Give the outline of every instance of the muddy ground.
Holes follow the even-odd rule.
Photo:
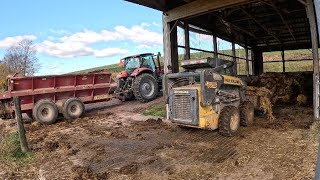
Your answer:
[[[145,104],[133,101],[125,103],[114,101],[88,106],[88,111],[84,117],[71,122],[61,120],[54,125],[42,126],[34,123],[26,125],[28,140],[32,150],[35,154],[35,160],[30,164],[18,166],[2,163],[0,165],[0,179],[296,179],[313,179],[317,152],[317,145],[318,129],[312,126],[312,108],[308,107],[286,106],[274,108],[276,120],[271,123],[262,117],[256,117],[254,126],[247,128],[241,128],[239,134],[234,137],[223,137],[215,131],[208,131],[178,127],[165,120],[141,115],[144,110],[156,103],[162,102],[161,98],[153,102]],[[0,121],[1,136],[16,128],[13,121]]]

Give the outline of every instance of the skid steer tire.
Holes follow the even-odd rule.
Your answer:
[[[252,102],[248,101],[245,101],[240,104],[240,125],[245,127],[250,126],[253,124],[254,118],[254,104],[253,106]]]
[[[55,123],[56,119],[57,121],[58,113],[59,113],[56,104],[49,100],[44,99],[37,102],[32,111],[32,115],[35,120],[44,125],[49,125]]]
[[[78,118],[83,115],[84,111],[85,111],[85,107],[83,102],[78,98],[72,97],[74,98],[69,98],[68,100],[64,102],[62,109],[62,113],[65,119],[70,120]]]
[[[219,126],[218,124],[219,129],[219,133],[224,136],[234,136],[239,128],[240,126],[240,116],[239,109],[233,106],[227,106],[222,109],[222,110],[219,117]]]
[[[158,85],[156,79],[150,74],[145,73],[136,77],[133,84],[133,89],[134,97],[138,100],[142,102],[148,102],[153,100],[157,97],[158,91]]]

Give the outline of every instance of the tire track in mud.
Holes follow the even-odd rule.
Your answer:
[[[142,168],[146,168],[161,172],[171,168],[177,164],[187,164],[189,160],[211,163],[220,163],[237,155],[238,153],[235,147],[236,143],[241,137],[225,137],[220,135],[216,132],[190,129],[192,130],[179,130],[171,131],[161,126],[156,128],[156,130],[151,128],[147,131],[138,133],[146,136],[150,135],[150,131],[153,131],[153,136],[147,137],[142,140],[129,138],[137,134],[128,133],[126,138],[119,139],[115,138],[109,140],[104,143],[104,146],[111,147],[105,153],[104,157],[99,156],[92,160],[90,167],[94,172],[101,173],[108,170],[119,172],[123,169],[121,168],[129,167],[133,164]],[[184,154],[175,158],[165,159],[158,154],[166,151],[171,151],[178,154]],[[159,133],[165,134],[165,136],[159,138]],[[173,129],[177,127],[169,127]],[[143,124],[137,125],[142,126]],[[141,129],[136,127],[135,127],[137,129]]]
[[[177,164],[181,165],[182,164],[188,164],[189,160],[196,161],[197,161],[209,163],[208,161],[209,157],[211,159],[210,163],[221,163],[224,161],[233,157],[238,153],[235,148],[235,144],[239,139],[239,137],[225,137],[220,135],[216,132],[209,131],[209,132],[198,134],[186,134],[184,140],[188,141],[188,137],[195,141],[196,142],[201,143],[212,143],[216,147],[212,149],[210,148],[206,149],[206,151],[202,152],[197,152],[193,153],[191,152],[189,156],[182,158],[175,160],[177,159],[172,159],[171,161],[167,162],[165,166],[161,168],[158,168],[159,172],[164,171],[169,168]],[[154,166],[159,166],[159,164],[155,164]],[[194,147],[190,147],[191,150]],[[195,142],[193,142],[189,143],[191,144]]]
[[[85,167],[91,170],[95,174],[111,173],[130,174],[134,174],[138,171],[146,169],[151,170],[150,172],[162,173],[181,165],[187,165],[191,162],[220,163],[236,155],[237,151],[234,147],[239,138],[237,137],[225,137],[220,135],[215,131],[208,131],[190,128],[186,129],[154,119],[130,123],[130,126],[123,126],[115,127],[118,121],[115,122],[115,114],[108,111],[108,113],[102,114],[89,114],[76,122],[68,124],[68,128],[74,128],[81,127],[87,135],[87,141],[77,142],[77,146],[84,148],[78,150],[83,152],[76,155],[71,159],[81,160]],[[59,133],[58,129],[67,124],[65,123],[55,124],[55,128]],[[171,157],[170,152],[175,156]],[[122,134],[121,137],[116,134]],[[45,131],[42,128],[41,132]]]

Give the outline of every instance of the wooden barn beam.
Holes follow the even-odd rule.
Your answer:
[[[263,72],[263,52],[259,49],[255,47],[252,49],[253,57],[253,63],[254,69],[253,67],[254,75],[258,76],[262,74]]]
[[[259,38],[252,33],[247,30],[244,29],[228,21],[227,21],[224,19],[220,17],[218,17],[224,24],[224,25],[228,24],[229,25],[234,29],[241,32],[246,34],[258,40],[260,40]]]
[[[230,7],[230,6],[256,1],[254,0],[196,0],[191,2],[173,9],[166,12],[164,13],[169,16],[167,20],[170,22],[181,19],[189,18],[195,16],[204,14],[223,8]]]
[[[249,47],[245,46],[245,55],[246,59],[245,57],[246,61],[246,74],[248,78],[250,75],[249,60],[249,53],[248,48]]]
[[[183,0],[183,1],[188,3],[193,1],[191,0]]]
[[[170,23],[171,25],[172,27],[170,35],[170,40],[171,56],[171,61],[172,69],[171,69],[173,73],[175,73],[179,72],[178,51],[178,43],[177,30],[177,26],[172,25],[174,23]]]
[[[148,7],[155,9],[160,10],[162,11],[166,9],[166,6],[165,1],[159,0],[124,0],[126,1],[137,4]]]
[[[177,42],[177,27],[173,24],[175,23],[170,23],[165,20],[166,16],[164,14],[163,17],[163,30],[164,56],[164,72],[166,73],[175,72],[176,70],[176,65],[178,62]]]
[[[237,73],[237,64],[236,60],[237,62],[236,53],[235,44],[236,43],[232,42],[232,58],[234,63],[235,61],[235,64],[233,66],[233,71],[234,75],[237,75],[238,71]]]
[[[203,24],[198,22],[196,23],[193,22],[192,25],[196,26],[200,28],[205,29],[207,28],[209,32],[211,33],[207,35],[213,35],[218,37],[222,39],[230,42],[234,41],[235,40],[226,35],[220,32],[218,32],[216,28],[210,25],[208,27],[208,24]],[[245,46],[244,42],[239,42],[241,41],[237,42],[235,42],[241,46]],[[190,29],[191,31],[191,28]]]
[[[280,42],[281,42],[279,38],[276,36],[262,24],[252,15],[244,9],[242,7],[241,10],[256,23],[261,28],[275,39]]]
[[[280,17],[282,21],[288,30],[294,40],[296,40],[295,36],[294,36],[292,28],[290,28],[289,24],[287,22],[284,17],[282,13],[279,9],[275,4],[271,2],[271,3],[265,1],[261,1],[268,5],[272,7]]]
[[[217,36],[213,35],[213,41],[214,55],[215,58],[218,58],[218,43]],[[216,61],[216,67],[218,62],[219,61]]]
[[[306,6],[307,5],[305,1],[303,0],[297,0],[297,1]]]
[[[259,38],[251,32],[248,30],[246,30],[238,26],[233,23],[230,22],[226,20],[221,17],[217,16],[222,22],[223,24],[224,22],[230,25],[232,29],[233,29],[240,32],[248,35],[259,41],[263,42],[267,44],[267,42],[266,41]]]
[[[282,64],[283,73],[287,72],[286,71],[285,64],[285,52],[283,48],[282,48],[281,52]]]
[[[185,55],[184,59],[187,60],[191,59],[190,58],[190,39],[189,28],[189,24],[186,22],[184,22],[184,27],[185,43]]]
[[[313,0],[306,0],[307,7],[306,5],[307,15],[309,20],[311,35],[312,44],[313,64],[313,99],[314,113],[314,117],[316,120],[320,120],[320,112],[319,108],[320,104],[319,99],[320,90],[319,83],[319,63],[318,46],[319,48],[318,41],[318,37],[316,20],[315,13],[314,4]]]

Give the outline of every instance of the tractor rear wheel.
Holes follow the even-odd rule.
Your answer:
[[[158,93],[158,85],[156,79],[150,74],[145,73],[136,77],[136,78],[133,83],[133,92],[136,99],[142,102],[148,102],[156,98],[156,97]]]
[[[254,107],[253,103],[249,101],[245,101],[240,104],[240,125],[246,127],[252,125],[254,120]]]
[[[240,116],[239,109],[233,106],[227,106],[222,109],[222,110],[219,117],[219,123],[218,128],[219,126],[219,133],[225,136],[234,136],[239,128],[240,126]]]
[[[58,109],[56,105],[56,104],[49,100],[41,100],[37,102],[32,111],[32,114],[34,119],[42,124],[47,125],[53,124],[57,119],[58,115]]]

